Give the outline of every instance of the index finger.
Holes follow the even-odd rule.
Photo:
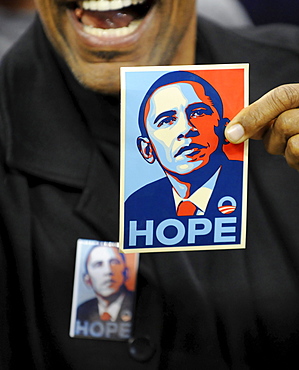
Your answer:
[[[233,143],[236,144],[240,143],[251,137],[261,138],[262,134],[271,124],[273,120],[285,111],[299,106],[299,84],[289,84],[285,85],[282,85],[270,91],[253,103],[239,112],[230,122],[225,129],[225,135],[228,140]]]

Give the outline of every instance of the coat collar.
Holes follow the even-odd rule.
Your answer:
[[[62,71],[57,62],[57,58],[43,32],[41,25],[38,18],[31,28],[12,50],[3,61],[0,76],[0,81],[2,88],[0,94],[1,113],[6,133],[6,157],[9,167],[47,180],[77,187],[84,186],[87,176],[93,145],[81,112],[76,107],[73,94],[67,85]],[[88,92],[81,88],[83,94]]]
[[[119,100],[98,95],[84,88],[77,83],[68,69],[55,53],[44,34],[38,18],[29,31],[18,43],[4,60],[0,72],[0,85],[4,88],[0,89],[0,119],[5,136],[4,143],[6,150],[6,161],[9,168],[46,181],[82,189],[75,211],[99,232],[100,237],[110,240],[118,240],[118,164]]]

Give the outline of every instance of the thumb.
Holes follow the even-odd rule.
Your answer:
[[[272,123],[272,121],[285,111],[299,106],[299,84],[289,84],[280,86],[272,90],[250,105],[242,110],[230,121],[225,130],[225,137],[232,143],[237,144],[242,142],[249,138],[261,139],[264,133]]]

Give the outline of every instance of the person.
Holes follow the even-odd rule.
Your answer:
[[[211,195],[203,202],[201,207],[197,206],[193,211],[184,211],[182,206],[187,200],[192,202],[190,198],[196,196],[196,192],[202,187],[208,187],[207,182],[213,183],[211,190],[213,191],[221,172],[225,171],[228,159],[223,151],[224,139],[223,131],[229,119],[223,118],[221,99],[215,89],[204,80],[193,73],[181,71],[167,73],[156,81],[147,93],[141,105],[139,117],[139,125],[142,135],[137,138],[138,149],[142,156],[148,163],[152,164],[157,160],[163,169],[175,193],[176,212],[183,216],[204,215]],[[139,198],[153,193],[147,188]],[[146,107],[149,107],[149,111],[146,115]],[[153,197],[148,201],[153,202]],[[195,81],[195,87],[191,83]],[[204,199],[199,197],[200,202]]]
[[[227,142],[224,137],[224,129],[229,120],[223,117],[223,104],[221,98],[215,89],[205,80],[194,73],[180,70],[166,73],[156,80],[148,90],[141,104],[139,114],[139,127],[141,135],[137,139],[137,146],[142,157],[150,164],[158,162],[165,174],[164,178],[151,182],[134,192],[125,202],[125,226],[129,230],[130,220],[136,220],[143,225],[149,220],[160,222],[178,217],[181,222],[188,223],[189,219],[180,219],[186,216],[205,216],[214,223],[215,218],[220,215],[219,205],[225,202],[234,207],[234,215],[238,221],[238,231],[240,227],[242,210],[242,185],[243,171],[242,162],[228,159],[223,149]],[[214,243],[214,233],[209,233],[206,237],[201,236],[202,242],[209,246]],[[157,239],[153,245],[161,245]],[[188,245],[187,239],[182,245]],[[236,203],[241,206],[235,208]]]
[[[100,324],[99,321],[111,321],[118,324],[123,322],[127,323],[131,320],[133,303],[133,293],[127,289],[125,284],[128,277],[128,268],[126,264],[126,259],[124,255],[120,253],[117,247],[95,244],[89,252],[85,262],[86,270],[84,276],[84,281],[87,286],[91,287],[95,294],[95,298],[86,301],[80,304],[77,311],[77,322],[79,321],[77,327],[78,331],[77,335],[82,335],[82,324],[86,322],[89,324],[96,323]],[[109,338],[119,338],[118,329],[109,334]],[[128,327],[126,332],[129,333]],[[83,333],[84,337],[85,329]]]
[[[223,28],[202,18],[196,20],[195,1],[169,0],[133,2],[97,1],[98,10],[87,9],[91,2],[36,0],[38,17],[30,29],[2,60],[0,70],[0,105],[1,177],[0,208],[1,216],[0,281],[1,369],[29,368],[114,369],[256,369],[270,367],[292,368],[297,359],[299,340],[298,231],[298,173],[288,166],[298,169],[298,109],[299,101],[298,72],[298,30],[277,26],[261,30],[256,28],[237,31]],[[243,250],[141,254],[140,258],[133,332],[129,340],[123,342],[90,340],[68,337],[76,245],[78,238],[118,242],[119,66],[166,65],[250,62],[250,100],[255,102],[231,120],[225,131],[226,137],[235,143],[251,138],[262,139],[250,142],[247,248]],[[118,8],[107,10],[112,4]]]

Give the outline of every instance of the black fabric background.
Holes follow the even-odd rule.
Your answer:
[[[148,358],[133,355],[129,351],[129,343],[75,339],[68,337],[70,317],[76,242],[78,238],[118,240],[118,152],[119,126],[118,99],[95,95],[77,84],[49,46],[38,21],[3,61],[0,72],[1,168],[0,210],[1,216],[0,283],[1,369],[15,369],[25,365],[32,369],[52,369],[59,366],[65,369],[257,369],[274,366],[292,369],[296,363],[299,342],[298,221],[298,173],[287,166],[282,157],[272,157],[265,152],[261,143],[251,141],[249,165],[249,197],[247,250],[232,251],[142,254],[140,263],[134,337],[148,338],[156,351]],[[215,25],[200,19],[198,34],[198,63],[250,62],[251,101],[279,84],[299,81],[298,53],[299,30],[294,27],[273,27],[239,32],[220,29]]]

